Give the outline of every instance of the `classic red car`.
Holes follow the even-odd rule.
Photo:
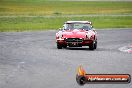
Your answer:
[[[88,21],[68,21],[64,23],[63,28],[60,28],[60,31],[56,33],[56,38],[57,48],[60,49],[68,47],[66,46],[72,47],[76,47],[89,46],[89,49],[92,50],[96,49],[97,47],[97,33],[92,26],[92,23]]]

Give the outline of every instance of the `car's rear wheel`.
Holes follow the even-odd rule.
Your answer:
[[[57,48],[60,49],[62,49],[62,44],[61,46],[58,42],[57,44]]]

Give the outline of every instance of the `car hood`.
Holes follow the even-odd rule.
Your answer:
[[[75,30],[71,30],[63,31],[63,33],[62,33],[64,38],[86,38],[86,32],[88,31],[73,29]]]

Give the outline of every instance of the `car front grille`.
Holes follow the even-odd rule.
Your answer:
[[[66,42],[82,42],[83,40],[79,38],[69,38],[64,40],[66,40]]]

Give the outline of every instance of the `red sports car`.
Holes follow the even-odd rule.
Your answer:
[[[76,47],[89,46],[89,49],[92,50],[96,49],[97,47],[97,33],[92,26],[92,23],[88,21],[68,21],[64,23],[63,28],[60,28],[60,30],[57,34],[56,32],[56,38],[57,48],[60,49],[68,47],[66,46],[72,47]]]

